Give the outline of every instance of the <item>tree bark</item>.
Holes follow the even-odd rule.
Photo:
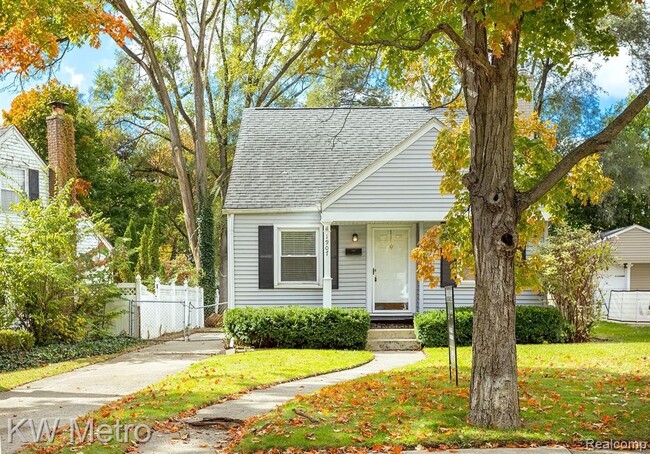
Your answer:
[[[470,122],[471,164],[464,181],[469,190],[472,216],[472,231],[475,260],[476,282],[474,305],[470,407],[469,418],[472,424],[485,427],[514,428],[521,424],[518,401],[515,326],[515,296],[514,255],[517,244],[517,215],[514,182],[514,145],[513,140],[518,43],[519,35],[514,33],[512,42],[504,47],[502,56],[493,59],[490,70],[486,71],[462,53],[458,53],[457,62],[462,72],[462,82]],[[464,37],[479,56],[489,57],[486,29],[477,23],[473,14],[466,11],[463,16]]]

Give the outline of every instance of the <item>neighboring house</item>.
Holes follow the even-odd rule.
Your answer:
[[[606,314],[610,319],[624,321],[650,321],[650,229],[636,225],[605,232],[601,236],[603,240],[611,242],[615,261],[600,282],[600,288],[603,295]]]
[[[444,308],[444,291],[416,279],[416,266],[409,256],[421,236],[433,225],[441,223],[454,202],[453,196],[441,196],[439,189],[442,174],[432,169],[431,154],[439,133],[445,128],[443,108],[380,108],[298,109],[253,108],[244,111],[224,210],[228,217],[228,298],[230,307],[277,305],[365,308],[376,318],[406,318],[417,312]],[[457,305],[472,305],[474,291],[474,281],[463,281],[455,291]],[[516,301],[520,304],[544,304],[541,296],[525,291]]]
[[[51,164],[49,168],[15,126],[0,126],[0,227],[9,224],[17,226],[23,222],[21,215],[10,207],[19,201],[21,193],[28,196],[30,200],[41,200],[44,204],[62,186],[66,184],[71,175],[66,174],[72,167],[67,165],[65,159],[75,159],[74,142],[68,143],[64,137],[63,121],[65,110],[65,103],[52,103],[53,113],[47,120],[48,148],[48,159]],[[96,233],[83,236],[78,245],[78,253],[85,253],[96,250],[101,254],[101,250],[111,250],[112,246],[106,238]],[[80,229],[86,232],[92,230],[92,225],[88,219],[80,219]],[[70,152],[65,147],[71,147]]]
[[[20,201],[20,192],[28,195],[31,200],[41,199],[44,203],[48,200],[49,188],[47,170],[47,166],[18,130],[15,126],[0,126],[0,227],[9,223],[16,225],[22,222],[20,215],[14,211],[10,210],[10,206]]]

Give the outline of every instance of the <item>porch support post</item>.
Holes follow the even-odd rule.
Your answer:
[[[632,263],[626,263],[625,265],[624,263],[625,278],[626,284],[625,282],[626,288],[624,288],[628,291],[632,290],[631,289],[631,269],[633,265]]]
[[[323,222],[323,289],[323,308],[332,308],[332,288],[331,265],[331,222]]]

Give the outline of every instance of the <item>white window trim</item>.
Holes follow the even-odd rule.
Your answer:
[[[11,166],[7,166],[12,168],[12,170],[22,171],[24,175],[24,179],[23,196],[28,195],[29,187],[29,175],[28,170],[30,170],[26,168],[22,168]],[[0,181],[0,210],[3,210],[2,205],[2,190],[12,190],[15,194],[15,187],[10,186],[5,188]],[[0,171],[9,169],[6,166],[4,169],[0,169]]]
[[[274,228],[274,280],[276,288],[292,288],[296,289],[313,288],[322,288],[323,259],[322,242],[322,227],[310,225],[300,226],[291,225],[289,226],[276,225]],[[282,256],[281,235],[283,231],[302,231],[315,232],[316,250],[316,281],[303,281],[305,282],[293,281],[285,282],[281,281],[281,260]]]

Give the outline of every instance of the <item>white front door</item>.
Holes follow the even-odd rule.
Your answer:
[[[372,228],[373,248],[372,252],[373,260],[372,277],[373,285],[372,312],[407,312],[410,308],[411,295],[410,262],[409,256],[410,252],[410,235],[411,229],[406,227],[388,228]]]

